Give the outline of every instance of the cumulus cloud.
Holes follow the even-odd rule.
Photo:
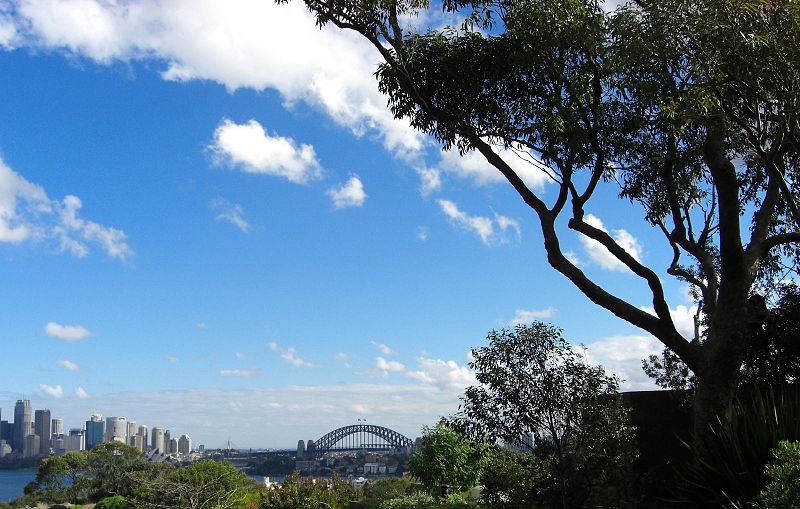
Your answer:
[[[511,218],[494,213],[494,219],[488,217],[475,215],[471,215],[461,210],[454,202],[439,198],[438,203],[443,213],[455,224],[463,229],[470,231],[478,236],[484,244],[489,245],[496,243],[505,243],[509,241],[508,232],[513,231],[518,241],[521,236],[521,231],[518,222]]]
[[[180,362],[180,358],[176,356],[172,355],[164,355],[164,359],[168,362],[172,363],[176,363]]]
[[[641,361],[652,354],[658,355],[663,349],[663,345],[656,339],[649,335],[615,335],[598,340],[586,346],[586,361],[591,364],[602,364],[607,372],[615,374],[622,379],[621,388],[625,390],[653,390],[658,388],[655,384],[644,372],[641,367]]]
[[[596,241],[585,236],[581,235],[580,240],[583,245],[585,251],[591,260],[605,270],[616,271],[626,271],[629,269],[608,251],[603,245]],[[637,261],[641,261],[642,248],[640,243],[634,236],[624,229],[617,229],[610,234],[617,243]],[[591,214],[586,214],[585,219],[586,223],[596,228],[608,233],[601,219]]]
[[[85,399],[89,398],[89,394],[88,393],[82,386],[78,386],[74,391],[75,396],[79,398],[80,399]]]
[[[416,236],[419,241],[423,241],[423,242],[427,240],[429,236],[429,228],[427,227],[421,226],[417,228],[417,234]]]
[[[222,377],[229,377],[250,378],[258,375],[258,370],[254,368],[249,369],[226,369],[220,370],[219,375]]]
[[[19,0],[13,18],[15,36],[3,36],[17,46],[57,50],[107,65],[117,61],[150,60],[161,66],[163,79],[176,81],[207,80],[222,84],[231,91],[241,88],[277,90],[287,104],[303,101],[324,112],[337,123],[360,136],[371,131],[379,135],[387,149],[402,155],[412,155],[422,149],[424,137],[405,122],[396,120],[386,106],[386,99],[379,92],[373,75],[379,58],[372,45],[353,34],[330,27],[317,28],[314,17],[300,3],[278,4],[259,0],[134,0],[123,2],[100,0]],[[5,33],[11,33],[7,23],[0,22]]]
[[[272,351],[279,353],[281,358],[296,367],[310,368],[315,366],[314,364],[299,357],[295,348],[291,347],[285,348],[280,347],[276,342],[273,341],[268,343],[268,348]]]
[[[374,340],[370,340],[370,344],[376,348],[385,355],[395,355],[397,352],[384,343],[380,343]]]
[[[92,333],[83,326],[79,325],[62,325],[55,322],[48,322],[44,328],[45,333],[50,336],[69,342],[73,342],[84,339],[92,335]]]
[[[531,310],[517,309],[515,312],[515,316],[509,321],[509,325],[522,325],[529,324],[535,321],[553,317],[557,310],[553,307],[549,307],[541,310]]]
[[[63,397],[63,388],[59,385],[52,386],[45,384],[40,384],[39,388],[42,393],[46,395],[54,398],[59,399]]]
[[[214,132],[213,142],[208,148],[212,152],[214,161],[218,164],[240,169],[245,172],[282,177],[295,184],[304,184],[321,177],[321,167],[317,159],[314,148],[307,144],[297,144],[293,139],[276,135],[270,135],[258,121],[251,120],[243,124],[238,124],[228,119],[224,119]]]
[[[133,254],[124,232],[112,227],[107,227],[78,216],[83,203],[77,196],[68,195],[62,200],[50,199],[42,187],[28,181],[14,171],[0,159],[0,241],[16,244],[30,240],[38,241],[42,240],[54,242],[61,250],[82,258],[89,254],[91,244],[97,245],[113,258],[124,260]]]
[[[63,359],[55,361],[57,365],[63,367],[68,370],[73,372],[77,372],[81,370],[80,366],[79,366],[75,363],[69,360]]]
[[[406,370],[406,366],[398,361],[388,361],[382,357],[377,357],[375,360],[375,366],[377,370],[379,370],[384,377],[387,376],[391,372],[402,372]]]
[[[232,203],[221,197],[215,197],[210,204],[211,208],[217,212],[216,219],[218,221],[225,221],[235,226],[244,233],[248,233],[251,226],[244,217],[244,214],[242,206],[238,204]]]
[[[501,172],[486,161],[485,157],[479,152],[474,150],[460,156],[457,150],[441,151],[441,158],[437,169],[455,177],[472,181],[475,185],[481,186],[508,182]],[[530,152],[522,150],[515,150],[493,147],[494,151],[515,171],[531,190],[541,190],[550,179],[545,172],[536,167],[541,166]]]
[[[692,340],[695,336],[695,324],[694,319],[697,314],[698,309],[696,305],[692,306],[678,305],[675,307],[670,309],[670,314],[677,330],[682,336],[688,340]],[[641,306],[640,309],[649,313],[655,316],[656,314],[654,308],[647,306]]]
[[[423,166],[416,166],[414,170],[420,178],[420,191],[423,196],[427,196],[434,192],[441,190],[441,171],[436,168],[431,168]]]
[[[348,360],[349,356],[346,353],[342,352],[338,352],[335,356],[335,360],[343,362]]]
[[[477,384],[477,380],[473,372],[466,366],[460,364],[453,360],[433,359],[423,355],[417,358],[417,369],[406,373],[409,377],[417,380],[427,385],[435,387],[443,391],[452,391],[463,392],[466,387]]]
[[[337,187],[329,188],[326,193],[332,201],[336,209],[351,207],[361,207],[364,203],[367,197],[362,183],[357,175],[353,175],[343,184]]]

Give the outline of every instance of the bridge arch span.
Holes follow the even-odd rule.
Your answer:
[[[338,428],[324,435],[317,440],[313,442],[313,452],[319,454],[332,450],[355,449],[366,449],[381,450],[396,448],[409,448],[413,447],[413,441],[396,431],[385,427],[371,424],[356,424]]]

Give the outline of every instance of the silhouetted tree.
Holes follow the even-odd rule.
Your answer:
[[[697,380],[693,414],[698,437],[718,415],[728,419],[745,352],[753,339],[751,331],[765,320],[764,298],[759,294],[788,271],[796,273],[798,265],[798,149],[800,145],[800,6],[793,0],[634,1],[608,13],[600,0],[444,0],[444,10],[467,15],[463,28],[434,29],[424,33],[409,31],[403,20],[430,6],[428,0],[303,0],[320,23],[356,31],[373,44],[384,60],[377,72],[379,89],[387,95],[393,114],[459,152],[477,151],[506,178],[540,224],[548,263],[570,281],[591,301],[657,338],[691,369]],[[673,257],[663,271],[693,286],[698,299],[706,334],[696,341],[681,335],[675,326],[658,271],[629,252],[610,234],[586,219],[597,189],[607,185],[642,208],[644,222],[660,232]],[[652,312],[600,285],[570,259],[562,247],[558,233],[564,224],[579,235],[601,244],[650,291]],[[498,146],[512,150],[549,176],[557,188],[544,194],[528,187],[508,159],[495,151]]]

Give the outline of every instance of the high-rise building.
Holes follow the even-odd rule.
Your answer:
[[[81,451],[86,450],[85,439],[86,434],[84,429],[79,428],[74,428],[69,430],[68,450],[73,451]]]
[[[54,418],[51,422],[51,435],[64,435],[64,423],[63,419]]]
[[[171,438],[169,442],[169,454],[173,454],[177,453],[178,449],[178,439],[172,438]]]
[[[89,450],[102,443],[104,438],[105,425],[101,414],[95,414],[85,423],[86,431],[86,449]]]
[[[39,455],[40,447],[40,440],[38,435],[32,434],[28,434],[25,438],[23,442],[23,457],[26,458],[34,457]]]
[[[114,441],[120,442],[124,444],[128,444],[127,437],[127,421],[125,417],[106,417],[105,441],[109,442]]]
[[[148,449],[148,427],[145,425],[140,425],[138,429],[138,433],[137,434],[142,437],[143,445],[143,451],[147,451]]]
[[[136,421],[127,421],[126,438],[126,444],[133,446],[134,437],[136,434]]]
[[[13,440],[13,423],[3,420],[0,423],[0,440],[4,440],[10,447]]]
[[[191,453],[192,449],[192,444],[191,439],[186,433],[180,436],[177,442],[177,452],[183,454],[187,454]]]
[[[165,429],[160,427],[153,427],[151,433],[151,450],[157,451],[161,454],[166,454],[167,452],[165,449]]]
[[[44,456],[48,456],[50,452],[51,424],[51,412],[47,409],[42,410],[36,410],[34,416],[34,434],[39,436],[40,446],[39,455]]]
[[[18,452],[24,452],[25,441],[25,437],[31,434],[30,432],[31,424],[31,408],[29,400],[17,400],[14,411],[14,432],[12,450]]]
[[[164,453],[167,454],[171,453],[170,447],[171,441],[170,430],[166,429],[164,433]]]

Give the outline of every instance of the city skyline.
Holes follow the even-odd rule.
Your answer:
[[[194,425],[197,440],[212,448],[230,439],[245,447],[284,447],[363,417],[411,436],[457,409],[459,396],[475,379],[467,367],[470,349],[484,345],[487,331],[539,319],[562,327],[567,340],[588,345],[587,358],[624,377],[623,390],[655,387],[639,368],[641,359],[662,350],[658,341],[592,304],[547,264],[538,230],[529,210],[495,171],[473,153],[460,157],[392,118],[372,76],[379,57],[367,44],[340,30],[320,29],[301,5],[257,1],[87,2],[0,0],[0,232],[0,275],[10,290],[0,296],[0,334],[9,350],[0,391],[0,407],[9,409],[20,396],[34,398],[68,421],[97,412],[119,416],[134,408],[143,423],[160,417],[176,429]],[[661,248],[659,232],[644,226],[640,209],[620,200],[611,187],[600,189],[587,219],[652,266],[667,269],[672,253]],[[648,290],[596,244],[583,241],[562,226],[564,247],[601,285],[648,310]],[[666,294],[681,333],[692,335],[694,305],[684,286],[665,277]],[[524,177],[548,199],[553,192],[545,177],[520,163]],[[433,13],[412,23],[439,25],[455,21]]]

